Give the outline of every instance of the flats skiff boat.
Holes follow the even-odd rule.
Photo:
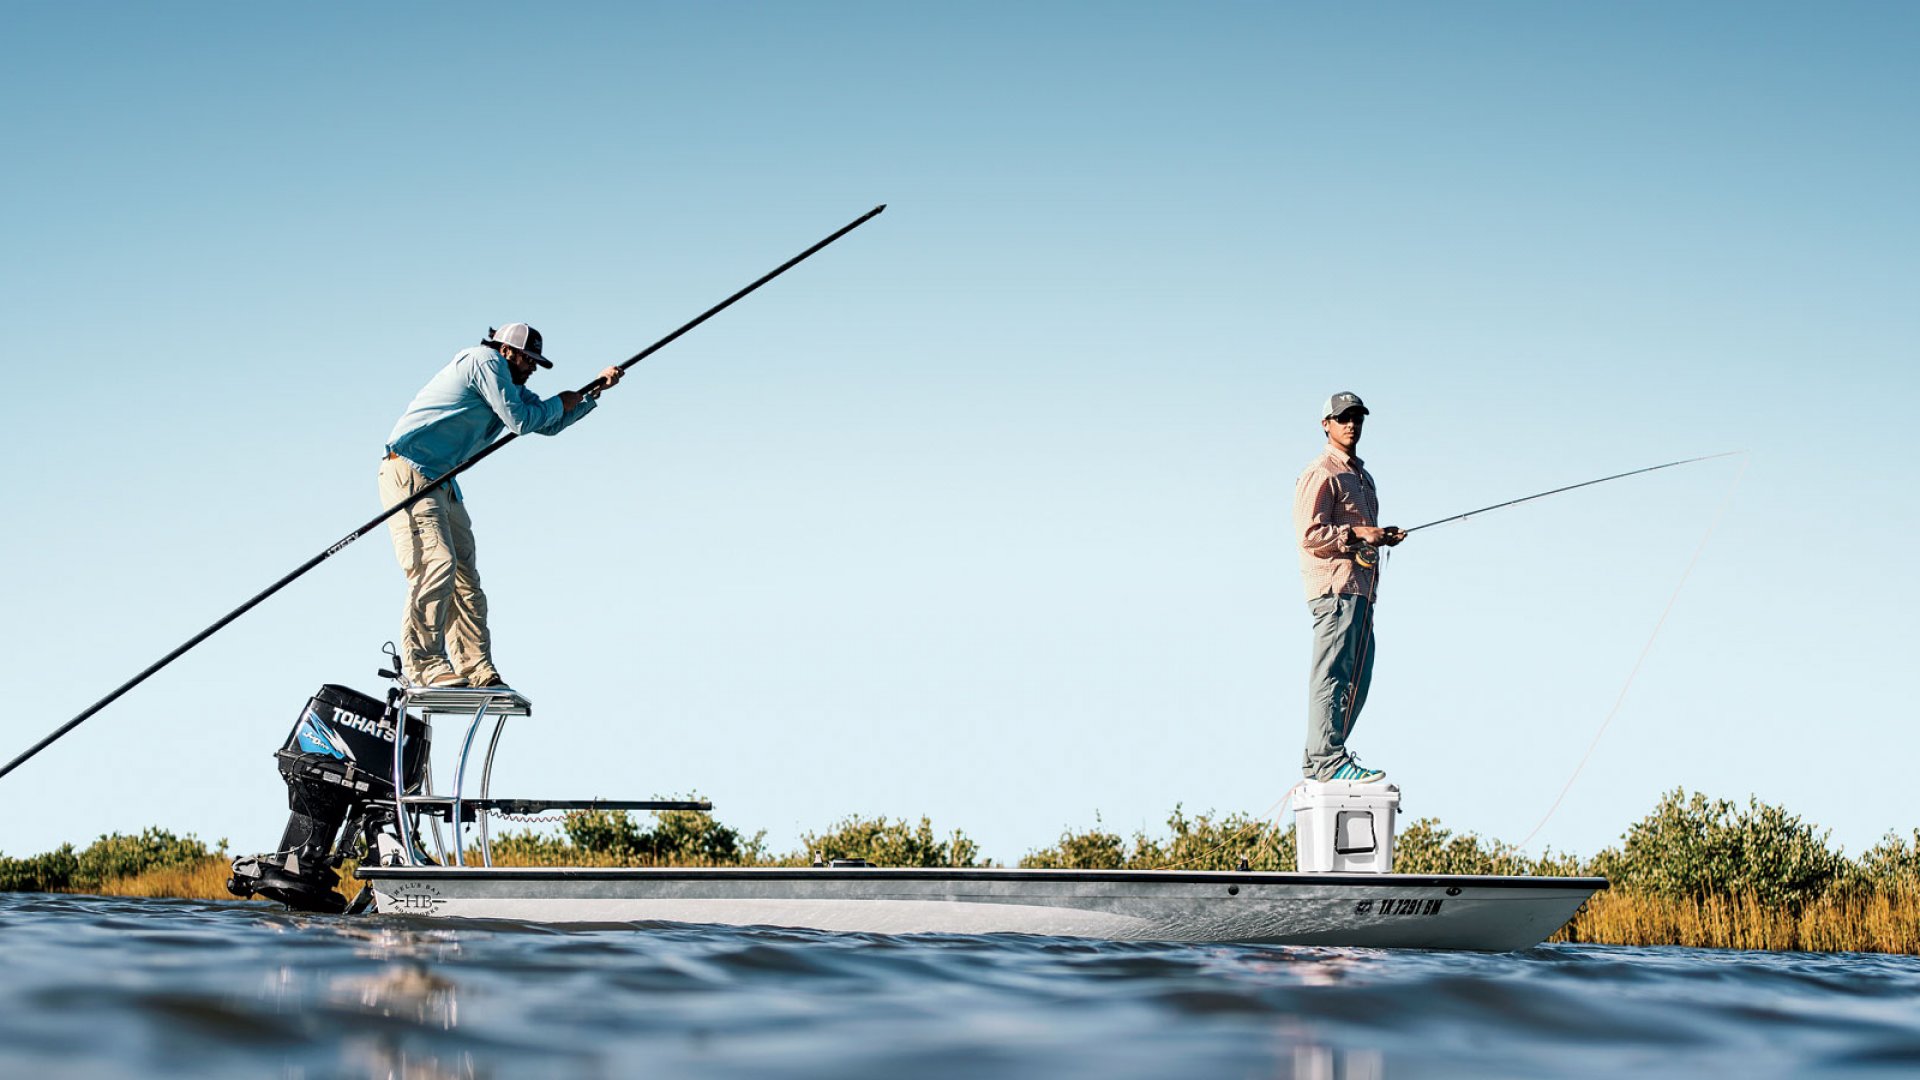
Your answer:
[[[334,868],[356,851],[364,887],[350,910],[433,919],[508,920],[582,928],[665,922],[887,934],[1025,934],[1106,939],[1506,951],[1532,948],[1560,929],[1605,882],[1604,878],[1405,874],[897,868],[850,860],[791,868],[566,868],[493,866],[486,821],[491,814],[534,814],[555,810],[708,810],[704,802],[492,798],[488,788],[504,721],[532,713],[529,700],[508,688],[428,689],[397,682],[385,703],[331,683],[310,700],[277,756],[293,812],[278,852],[236,859],[229,888],[239,896],[261,895],[303,910],[348,911]],[[465,728],[449,795],[431,792],[431,717],[463,719]],[[477,793],[463,784],[477,735],[492,721]]]

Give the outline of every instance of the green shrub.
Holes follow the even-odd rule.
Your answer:
[[[628,861],[638,856],[644,847],[646,831],[635,825],[626,810],[590,811],[565,815],[563,830],[573,846],[582,851],[604,855],[620,861]]]
[[[102,837],[79,854],[72,883],[78,887],[91,888],[114,878],[132,876],[151,869],[195,864],[217,853],[224,856],[226,843],[222,840],[215,851],[210,851],[205,844],[192,836],[177,837],[167,830],[149,828],[136,835],[114,834]]]
[[[765,860],[764,829],[748,837],[718,822],[710,813],[686,810],[656,811],[656,824],[648,835],[648,843],[655,858],[664,861],[701,861],[717,865],[755,865]]]
[[[72,844],[68,843],[53,851],[21,859],[0,856],[0,891],[48,892],[68,889],[78,868],[78,859]]]
[[[1510,845],[1494,840],[1484,840],[1472,833],[1456,835],[1441,826],[1436,818],[1420,818],[1398,831],[1394,843],[1394,871],[1399,873],[1501,875],[1534,873],[1534,864]]]
[[[1126,866],[1130,869],[1233,870],[1244,857],[1250,871],[1289,872],[1297,867],[1297,853],[1293,828],[1281,826],[1278,820],[1266,820],[1238,812],[1216,820],[1212,811],[1189,818],[1178,804],[1167,820],[1170,835],[1164,840],[1136,833],[1133,853]]]
[[[1708,801],[1703,795],[1678,789],[1663,796],[1655,810],[1627,831],[1622,848],[1609,848],[1594,859],[1593,868],[1622,888],[1676,899],[1747,894],[1762,902],[1797,906],[1818,897],[1848,869],[1846,861],[1826,846],[1826,835],[1784,810],[1750,798],[1745,809],[1727,800]]]
[[[936,839],[929,819],[922,815],[916,827],[903,820],[849,816],[821,834],[804,834],[805,855],[786,860],[811,862],[845,858],[863,858],[878,866],[897,867],[970,867],[978,865],[979,847],[957,829],[944,841]]]
[[[510,832],[492,839],[491,850],[496,862],[512,865],[555,866],[567,865],[577,860],[577,849],[567,839],[530,830],[518,832]],[[471,854],[476,861],[479,854],[476,849]]]
[[[1849,892],[1920,893],[1920,829],[1915,829],[1909,842],[1890,832],[1846,869],[1841,883]]]
[[[1128,866],[1129,856],[1125,841],[1117,834],[1104,831],[1096,825],[1095,829],[1080,833],[1065,831],[1055,846],[1030,853],[1022,858],[1018,866],[1030,869],[1069,869],[1102,870],[1120,869]]]
[[[225,856],[226,841],[222,839],[213,851],[192,835],[177,837],[165,829],[149,828],[136,835],[114,834],[102,836],[86,848],[77,852],[67,843],[55,851],[18,860],[0,856],[0,891],[55,891],[96,889],[107,882],[157,868],[191,865],[215,855]]]
[[[665,864],[752,865],[765,861],[764,830],[749,837],[717,821],[710,813],[687,810],[655,811],[653,826],[641,829],[624,810],[590,811],[567,815],[564,827],[569,843],[578,850],[598,854],[626,864]],[[553,842],[515,836],[512,842],[543,859],[554,852]],[[684,801],[695,801],[700,797],[693,795]]]

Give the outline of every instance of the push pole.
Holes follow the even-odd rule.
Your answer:
[[[296,568],[171,651],[71,719],[0,768],[2,778],[141,683],[273,595],[396,514],[408,508],[517,438],[511,431],[419,491],[392,506]],[[617,366],[623,372],[877,215],[887,207],[881,204],[814,244]],[[584,396],[603,387],[598,377],[578,391]]]

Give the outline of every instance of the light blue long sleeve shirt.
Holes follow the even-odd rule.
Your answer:
[[[595,398],[584,398],[569,414],[558,396],[544,399],[512,381],[510,365],[502,355],[489,347],[478,346],[462,350],[421,389],[395,426],[384,449],[406,460],[428,480],[437,479],[472,457],[506,430],[554,436],[594,409]],[[456,480],[451,485],[455,499],[460,497]]]

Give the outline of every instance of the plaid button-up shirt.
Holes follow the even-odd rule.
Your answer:
[[[1377,570],[1358,566],[1353,555],[1364,545],[1352,535],[1353,526],[1377,526],[1378,498],[1374,482],[1361,460],[1328,445],[1322,454],[1309,464],[1297,481],[1293,509],[1294,528],[1298,539],[1302,575],[1307,599],[1342,593],[1374,596]]]

